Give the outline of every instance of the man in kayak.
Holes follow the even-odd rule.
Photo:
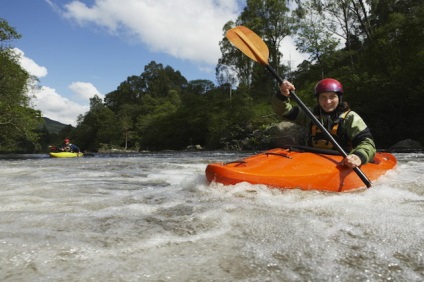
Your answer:
[[[69,139],[65,139],[64,142],[63,146],[60,149],[60,151],[71,152],[80,153],[80,148],[75,145],[71,143]]]
[[[314,89],[314,96],[317,100],[318,105],[313,108],[312,112],[323,125],[342,148],[346,151],[348,155],[341,163],[353,169],[372,160],[376,152],[376,149],[372,134],[363,120],[356,112],[350,110],[348,103],[342,101],[343,91],[342,83],[329,77],[318,82]],[[311,120],[304,111],[290,103],[290,91],[295,91],[295,86],[288,81],[283,81],[278,92],[275,96],[272,103],[275,113],[281,118],[309,128],[309,135],[307,141],[307,145],[311,147],[336,150],[336,149],[325,134]]]

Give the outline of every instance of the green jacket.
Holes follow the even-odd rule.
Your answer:
[[[362,165],[372,160],[376,152],[375,144],[372,136],[367,126],[361,117],[355,111],[349,111],[345,117],[340,129],[341,134],[351,145],[347,153],[356,155],[361,159]],[[308,127],[310,133],[313,123],[306,113],[298,107],[291,104],[289,99],[282,99],[277,96],[277,93],[272,100],[273,111],[282,119],[290,121],[302,126]],[[333,122],[331,117],[328,115],[321,115],[318,119],[327,129],[329,122]],[[339,143],[343,148],[343,145]]]

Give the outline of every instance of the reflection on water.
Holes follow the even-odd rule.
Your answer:
[[[204,170],[208,163],[235,160],[247,154],[221,152],[168,152],[125,155],[102,155],[73,159],[52,159],[42,155],[15,156],[0,160],[0,247],[0,281],[85,281],[89,280],[108,281],[422,281],[424,277],[423,235],[424,188],[424,154],[397,154],[398,167],[376,182],[371,189],[352,193],[328,193],[269,189],[260,185],[239,184],[231,187],[205,183]]]

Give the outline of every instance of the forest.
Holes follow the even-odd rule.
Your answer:
[[[0,152],[39,152],[47,149],[47,145],[56,142],[62,138],[69,138],[83,150],[94,152],[113,149],[132,150],[181,150],[197,145],[209,150],[255,150],[266,149],[279,145],[275,134],[275,126],[281,123],[272,111],[270,102],[278,88],[276,81],[263,66],[246,57],[225,38],[226,31],[238,25],[246,26],[259,35],[269,47],[269,63],[281,76],[296,84],[296,93],[306,105],[313,106],[316,102],[313,97],[313,88],[318,81],[326,77],[332,77],[342,82],[345,93],[343,98],[350,103],[351,108],[362,116],[371,130],[379,149],[388,148],[397,142],[406,139],[412,139],[424,144],[424,127],[419,125],[424,119],[424,75],[424,2],[420,0],[299,0],[295,1],[273,0],[246,0],[246,6],[237,19],[227,22],[222,28],[222,40],[218,43],[222,54],[216,65],[216,84],[208,80],[197,80],[189,81],[177,70],[154,61],[145,66],[140,74],[130,75],[102,100],[97,95],[90,100],[90,110],[78,118],[76,127],[67,126],[58,133],[51,134],[45,126],[40,126],[42,113],[30,108],[30,98],[26,93],[27,88],[34,83],[34,79],[20,67],[6,45],[9,41],[19,39],[21,35],[0,18]],[[289,59],[282,52],[281,41],[288,36],[294,37],[298,50],[310,56],[298,66],[292,66]],[[289,4],[296,3],[296,9],[289,9]]]

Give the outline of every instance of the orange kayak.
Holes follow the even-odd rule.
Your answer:
[[[343,157],[333,151],[309,148],[302,151],[295,147],[287,149],[277,148],[233,162],[209,164],[206,169],[206,177],[209,182],[217,182],[226,185],[233,185],[242,182],[247,182],[253,184],[263,184],[274,188],[291,189],[316,190],[335,192],[342,192],[366,187],[364,183],[353,170],[339,164]],[[374,181],[396,166],[397,160],[392,154],[388,153],[378,152],[373,161],[360,167],[363,173],[367,176],[370,181]]]

